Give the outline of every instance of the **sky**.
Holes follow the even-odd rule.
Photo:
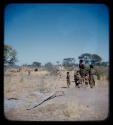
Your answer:
[[[64,58],[75,58],[76,62],[78,62],[78,58],[81,54],[86,53],[97,54],[102,57],[103,61],[109,61],[109,9],[106,5],[102,4],[65,4],[51,4],[8,4],[5,9],[4,24],[4,44],[8,44],[13,46],[17,51],[18,65],[27,64],[31,64],[35,61],[41,62],[43,64],[50,62],[56,65],[56,61],[62,62]]]

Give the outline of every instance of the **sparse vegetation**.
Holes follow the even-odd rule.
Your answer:
[[[15,49],[10,45],[4,45],[4,64],[7,65],[14,65],[15,63],[16,61],[17,63],[17,56],[16,58],[17,53]]]
[[[93,66],[96,71],[97,78],[96,81],[96,86],[92,89],[96,89],[93,91],[89,88],[84,88],[84,90],[81,86],[80,89],[76,88],[73,82],[71,82],[71,88],[66,89],[66,72],[69,71],[71,77],[71,81],[73,81],[74,70],[73,69],[78,66],[74,65],[74,67],[72,66],[65,66],[65,70],[59,70],[57,66],[49,62],[45,64],[42,69],[37,71],[38,68],[26,65],[19,67],[21,69],[18,73],[18,68],[6,68],[4,76],[4,94],[5,100],[11,101],[15,101],[16,108],[14,105],[13,108],[9,111],[5,111],[5,115],[8,119],[19,120],[25,120],[29,121],[36,120],[34,121],[43,120],[85,120],[83,119],[88,120],[88,119],[93,120],[105,118],[107,110],[106,105],[103,106],[105,110],[104,114],[103,111],[103,107],[102,109],[101,107],[102,111],[93,111],[93,107],[94,109],[98,108],[98,103],[105,104],[97,101],[101,101],[101,99],[96,99],[98,98],[105,98],[104,102],[107,102],[105,97],[100,97],[104,95],[100,95],[105,92],[107,96],[108,80],[107,82],[108,72],[108,66]],[[49,94],[53,93],[51,92],[59,91],[60,89],[64,93],[63,97],[57,97],[46,102],[42,104],[34,109],[30,110],[30,114],[25,109],[39,102]],[[90,66],[86,66],[86,71],[88,71]],[[31,73],[28,76],[28,74],[29,69]],[[19,101],[23,101],[19,104],[18,103]],[[102,77],[106,77],[103,80]],[[16,98],[18,100],[12,100]],[[98,94],[98,96],[94,96]],[[85,116],[82,115],[85,114]],[[16,107],[19,106],[18,108]]]
[[[105,79],[108,79],[109,73],[109,67],[107,66],[95,66],[97,78],[100,80],[103,76]]]
[[[20,100],[20,101],[24,100],[25,104],[21,105],[21,107],[18,106],[14,109],[16,110],[10,110],[13,112],[6,112],[6,117],[10,119],[19,120],[45,120],[69,120],[82,119],[81,115],[84,113],[86,114],[85,117],[90,119],[90,115],[94,118],[91,119],[99,119],[94,117],[96,113],[92,111],[92,115],[90,108],[83,104],[83,102],[81,106],[78,102],[79,101],[85,100],[84,99],[80,97],[76,100],[78,101],[72,101],[75,100],[79,94],[85,93],[83,95],[87,95],[86,100],[91,97],[91,91],[85,89],[83,91],[81,87],[80,91],[79,89],[74,87],[74,83],[71,83],[71,88],[69,89],[63,88],[61,87],[66,86],[66,71],[62,71],[62,74],[61,79],[59,79],[53,75],[50,74],[50,71],[40,71],[36,72],[32,71],[31,75],[29,77],[25,71],[24,70],[20,72],[13,73],[9,70],[5,73],[4,78],[5,78],[4,83],[4,91],[5,99],[8,98],[18,98],[17,102]],[[40,102],[40,99],[45,97],[47,95],[52,92],[54,92],[57,90],[63,90],[65,95],[62,98],[58,97],[49,101],[45,102],[42,106],[37,107],[36,109],[30,110],[30,112],[32,115],[32,116],[26,111],[24,110],[28,107],[31,106],[36,103]],[[73,79],[73,71],[70,71],[71,79]],[[71,96],[66,92],[70,91],[72,94]],[[88,91],[90,92],[89,96],[86,94],[87,92]],[[103,72],[106,71],[107,69],[105,70],[103,67]],[[98,86],[97,84],[100,82],[98,82],[97,81],[96,86]],[[90,104],[90,102],[86,102],[88,103],[89,106]],[[101,89],[102,87],[102,86],[103,82],[101,85]],[[8,100],[11,101],[15,101],[13,100]],[[75,93],[77,94],[74,95],[74,92]],[[12,117],[12,113],[14,114]],[[99,68],[95,67],[100,70]],[[98,100],[97,102],[94,103],[98,103]],[[91,114],[89,115],[88,115],[88,113]],[[74,99],[73,100],[69,100],[72,99]]]
[[[75,58],[65,58],[64,60],[63,58],[63,63],[62,64],[65,68],[67,70],[72,71],[74,69],[75,65]]]

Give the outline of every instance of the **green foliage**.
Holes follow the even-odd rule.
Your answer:
[[[45,69],[50,72],[51,75],[57,75],[58,71],[57,67],[50,62],[49,62],[45,64]]]
[[[73,58],[65,58],[64,60],[63,58],[63,62],[62,65],[67,69],[72,70],[75,65],[75,59]]]
[[[16,59],[17,52],[16,51],[12,46],[8,45],[4,45],[4,64],[12,65],[16,64],[14,63],[17,62],[17,57]]]
[[[110,64],[107,62],[101,62],[101,66],[108,66]]]
[[[68,71],[72,71],[73,69],[73,67],[69,66],[65,66],[65,69]]]
[[[91,54],[87,53],[85,53],[83,54],[78,57],[79,59],[83,59],[84,60],[86,64],[90,62],[91,58]]]
[[[52,63],[50,62],[49,62],[45,64],[45,68],[49,71],[55,70],[54,69],[54,67]]]
[[[99,55],[95,54],[92,54],[92,61],[97,64],[100,64],[102,60],[102,59]]]
[[[96,74],[98,79],[100,79],[101,76],[105,76],[108,80],[109,76],[109,67],[107,66],[95,66]]]
[[[32,66],[37,67],[41,67],[41,63],[39,62],[34,62],[33,61]]]
[[[99,65],[101,63],[102,59],[99,55],[95,54],[85,53],[83,54],[81,54],[78,58],[78,59],[82,59],[86,62],[84,63],[87,64],[91,63],[95,65]]]
[[[98,71],[96,71],[96,75],[98,80],[100,80],[100,75],[102,74]]]

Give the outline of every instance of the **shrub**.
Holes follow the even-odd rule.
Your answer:
[[[37,67],[35,70],[34,68],[34,71],[38,71]]]
[[[94,69],[95,67],[97,78],[99,81],[100,77],[104,77],[102,76],[106,77],[106,80],[109,76],[109,73],[108,66],[95,66]]]

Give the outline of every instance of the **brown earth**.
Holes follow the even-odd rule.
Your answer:
[[[96,80],[96,86],[93,88],[88,87],[84,86],[84,85],[79,88],[75,87],[74,82],[71,82],[71,84],[70,88],[67,88],[66,81],[66,71],[62,71],[61,74],[61,79],[60,76],[51,75],[46,71],[39,71],[37,72],[32,72],[29,77],[27,73],[28,72],[19,72],[15,73],[9,72],[5,73],[4,78],[4,114],[6,118],[6,119],[10,120],[29,121],[71,121],[71,120],[75,121],[104,120],[108,117],[109,110],[109,84],[108,80]],[[47,101],[35,108],[30,110],[26,110],[27,108],[32,107],[40,102],[47,97],[53,93],[57,92],[55,91],[64,91],[64,95],[63,96],[59,96]],[[71,81],[73,81],[73,71],[70,72],[71,77]]]

